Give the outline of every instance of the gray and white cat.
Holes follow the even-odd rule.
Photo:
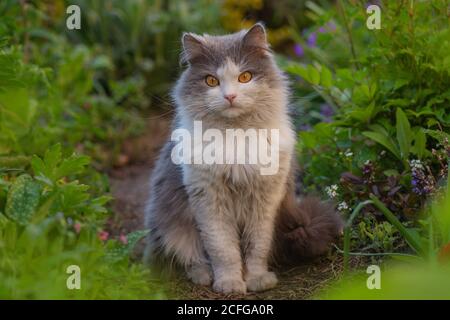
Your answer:
[[[272,175],[261,175],[257,165],[237,164],[212,164],[208,165],[188,164],[174,164],[170,155],[175,142],[168,141],[162,150],[151,179],[151,192],[146,213],[146,227],[150,229],[145,255],[147,260],[159,255],[174,259],[185,268],[188,276],[195,283],[205,285],[212,284],[214,290],[223,293],[241,293],[264,290],[276,286],[277,276],[269,270],[269,263],[275,259],[281,260],[304,256],[318,255],[326,251],[341,228],[341,220],[330,205],[313,198],[307,198],[298,203],[294,193],[295,135],[288,113],[289,90],[287,80],[276,64],[269,47],[263,25],[257,23],[251,29],[224,36],[200,35],[185,33],[182,38],[183,50],[182,61],[188,65],[173,90],[176,112],[173,129],[183,128],[193,132],[194,121],[202,121],[203,129],[217,129],[223,132],[227,129],[279,129],[279,171]]]

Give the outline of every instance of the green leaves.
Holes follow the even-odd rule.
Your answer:
[[[372,102],[366,107],[360,108],[354,107],[356,108],[352,108],[348,111],[348,115],[351,119],[351,121],[357,120],[358,122],[367,123],[376,115],[377,111],[376,107],[374,102]]]
[[[379,125],[374,125],[370,127],[374,130],[372,131],[366,131],[361,134],[384,146],[388,150],[397,158],[406,164],[412,151],[415,154],[421,159],[426,153],[426,140],[425,131],[421,128],[417,128],[415,134],[411,127],[406,115],[400,107],[396,111],[396,141],[393,140],[386,129]],[[414,145],[411,144],[414,140]]]
[[[332,74],[330,70],[326,66],[322,65],[318,65],[318,68],[312,65],[307,65],[306,67],[302,65],[296,63],[292,63],[286,67],[287,71],[293,74],[301,77],[305,80],[311,84],[316,86],[320,85],[326,88],[330,88],[333,83]]]
[[[107,196],[100,197],[89,201],[90,196],[87,191],[89,187],[76,181],[69,182],[61,180],[63,177],[75,176],[81,173],[89,162],[89,158],[85,156],[72,155],[66,159],[62,159],[61,144],[56,144],[47,150],[43,159],[35,155],[32,159],[31,164],[36,176],[34,180],[29,174],[22,175],[15,179],[9,190],[7,197],[5,212],[8,217],[22,225],[27,224],[36,212],[40,211],[36,219],[41,219],[51,214],[58,212],[63,212],[68,215],[75,215],[83,212],[94,215],[105,213],[104,204],[111,199]],[[40,200],[44,195],[51,205],[42,210],[38,208]],[[43,194],[41,197],[41,183],[43,186]]]
[[[13,299],[134,298],[149,298],[159,290],[148,284],[149,270],[138,264],[125,261],[113,266],[105,261],[106,247],[96,236],[96,231],[104,222],[105,214],[109,213],[106,203],[112,198],[107,194],[107,176],[94,168],[88,168],[89,157],[72,154],[76,147],[94,157],[105,166],[109,165],[115,149],[131,132],[136,133],[143,127],[143,120],[136,127],[135,106],[149,104],[144,95],[144,86],[148,84],[144,77],[133,72],[111,69],[115,49],[91,47],[81,40],[74,46],[69,46],[68,34],[54,33],[42,19],[34,19],[47,10],[45,5],[21,12],[22,18],[29,22],[25,25],[16,22],[21,7],[9,0],[0,2],[0,151],[0,297]],[[68,291],[65,286],[67,265],[80,265],[83,275],[82,290]],[[154,61],[138,53],[133,60],[125,50],[130,71],[138,69],[153,72]],[[137,241],[135,235],[129,235],[127,244],[121,251],[127,254]],[[20,43],[23,32],[32,34],[25,51]],[[168,82],[156,81],[154,87],[164,91]],[[129,20],[145,22],[146,10],[140,10],[141,19]],[[165,78],[170,78],[163,68],[156,70]],[[120,41],[125,49],[130,44]],[[161,65],[165,58],[161,49]],[[85,0],[86,11],[91,5]],[[179,58],[174,54],[171,61]]]
[[[42,159],[37,156],[33,156],[31,164],[37,179],[49,185],[56,183],[56,181],[66,176],[79,174],[84,170],[85,166],[89,164],[90,160],[87,156],[72,155],[68,158],[62,160],[61,144],[56,144],[47,150],[43,159]]]
[[[361,133],[365,136],[384,146],[387,149],[399,159],[402,160],[401,155],[398,149],[398,148],[390,137],[386,134],[379,132],[369,131],[368,131]]]
[[[321,79],[321,83],[324,87],[328,87],[327,88],[332,86],[332,76],[331,72],[327,67],[323,66],[322,65],[320,77]]]
[[[31,176],[25,174],[18,177],[14,182],[9,190],[5,210],[5,214],[12,220],[21,225],[26,225],[30,220],[34,214],[39,204],[40,198],[40,187],[38,183],[33,180]]]
[[[44,185],[46,197],[52,199],[52,205],[49,212],[44,213],[43,215],[58,211],[70,216],[78,217],[82,214],[94,218],[99,218],[108,211],[104,206],[107,202],[111,200],[110,196],[104,195],[97,198],[92,198],[88,191],[90,186],[84,184],[80,184],[77,180],[72,181],[64,178],[75,177],[83,172],[89,163],[89,157],[73,154],[67,158],[62,158],[61,144],[56,144],[47,150],[43,159],[35,155],[32,159],[31,164],[36,176],[35,179]]]
[[[37,103],[35,100],[31,99],[30,95],[27,89],[23,88],[19,88],[15,89],[11,89],[0,93],[0,106],[1,104],[0,113],[1,117],[0,118],[2,120],[1,124],[16,133],[22,135],[28,132],[36,113]]]
[[[106,255],[106,259],[111,262],[116,262],[128,258],[134,248],[139,240],[140,240],[148,234],[149,230],[139,230],[128,234],[126,237],[126,242],[125,244],[117,242],[108,250]]]
[[[313,84],[314,85],[319,85],[320,81],[320,74],[318,70],[311,65],[308,65],[307,68],[307,76],[306,80]]]
[[[33,127],[33,123],[36,115],[37,101],[31,98],[29,91],[25,88],[14,88],[3,91],[0,90],[0,153],[6,153],[15,149],[22,150],[23,146],[19,143],[21,138],[27,135]]]
[[[425,132],[422,128],[419,128],[416,133],[415,136],[414,140],[414,144],[411,148],[411,152],[417,155],[418,158],[421,159],[424,157],[428,150],[426,148],[426,144],[427,140]]]
[[[293,64],[289,64],[286,68],[286,71],[290,72],[290,73],[301,77],[305,79],[307,79],[309,78],[307,68],[301,65],[302,64],[295,63],[291,63]]]
[[[398,145],[399,145],[401,159],[408,159],[411,145],[412,138],[411,129],[409,122],[404,112],[399,108],[397,108],[396,115],[396,129]]]

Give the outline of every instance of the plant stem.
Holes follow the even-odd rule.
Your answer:
[[[341,0],[338,0],[337,3],[339,8],[342,13],[342,18],[343,16],[344,23],[347,33],[350,45],[351,54],[352,54],[356,68],[359,69],[360,69],[360,67],[357,59],[356,52],[354,46],[353,39],[350,26],[349,23],[344,7]]]
[[[370,200],[359,203],[350,216],[345,225],[344,232],[344,247],[343,251],[344,257],[344,273],[347,273],[349,268],[350,244],[350,233],[352,224],[354,219],[359,213],[363,207],[369,204],[375,205],[385,216],[390,223],[395,226],[406,240],[410,247],[414,250],[419,254],[423,254],[423,249],[421,244],[409,231],[396,217],[374,194],[370,194]]]
[[[418,260],[422,260],[416,255],[408,254],[404,253],[390,252],[374,253],[358,252],[348,252],[348,255],[351,256],[395,256],[404,257],[415,258]],[[344,250],[334,245],[334,247],[337,251],[338,252],[344,254]]]
[[[354,219],[358,214],[364,206],[365,206],[374,202],[370,200],[366,200],[366,201],[359,203],[350,216],[345,225],[344,232],[344,273],[347,273],[349,268],[350,245],[350,233],[352,224]]]
[[[423,253],[423,249],[421,243],[414,238],[414,237],[408,230],[396,217],[374,194],[370,194],[370,198],[372,199],[373,203],[385,216],[390,223],[395,226],[406,240],[412,249],[419,253]]]

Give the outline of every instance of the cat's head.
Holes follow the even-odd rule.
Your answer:
[[[216,117],[234,118],[253,113],[264,113],[268,115],[276,110],[277,106],[284,97],[285,87],[284,78],[281,71],[277,68],[268,44],[265,30],[263,25],[259,23],[249,29],[225,36],[200,35],[185,33],[182,38],[183,51],[181,59],[182,63],[187,63],[188,67],[182,75],[175,88],[174,95],[178,105],[198,120],[209,116]]]

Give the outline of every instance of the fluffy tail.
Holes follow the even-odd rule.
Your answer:
[[[342,233],[343,227],[343,222],[339,215],[336,213],[332,204],[324,202],[315,197],[306,197],[302,201],[298,202],[294,193],[289,191],[281,205],[276,222],[274,255],[277,261],[288,262],[294,262],[303,258],[309,258],[326,253],[333,241]]]

